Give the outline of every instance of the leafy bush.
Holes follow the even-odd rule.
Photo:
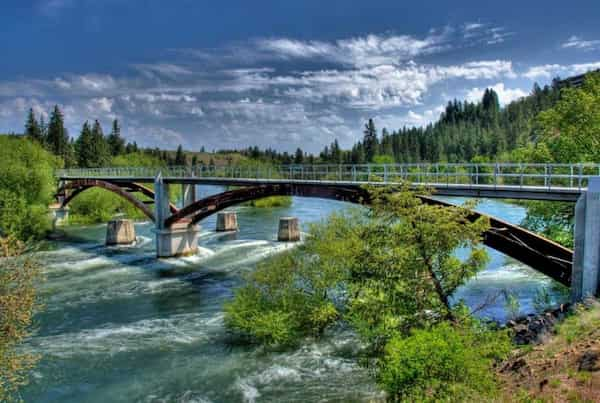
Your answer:
[[[494,363],[503,358],[510,351],[510,340],[506,332],[494,331],[475,323],[457,326],[445,321],[427,329],[413,330],[408,337],[393,337],[386,346],[384,355],[378,365],[378,381],[388,394],[391,401],[484,401],[483,397],[490,397],[495,389],[494,373],[492,369]]]
[[[50,220],[46,209],[52,198],[52,194],[55,189],[55,180],[53,176],[53,169],[61,166],[59,159],[51,155],[38,144],[24,137],[0,135],[0,234],[12,235],[22,240],[36,239],[43,236],[50,226]]]
[[[118,214],[134,219],[144,219],[146,216],[128,201],[113,193],[104,189],[96,188],[92,188],[83,192],[73,199],[70,204],[70,213],[69,222],[75,224],[105,223]]]
[[[271,196],[265,198],[254,200],[248,203],[250,206],[260,208],[285,207],[290,207],[292,204],[292,196]]]
[[[226,305],[226,322],[229,328],[265,344],[290,344],[299,337],[320,333],[330,324],[341,318],[350,323],[375,355],[380,354],[387,341],[394,336],[407,334],[411,328],[420,327],[454,317],[455,313],[448,300],[455,290],[484,266],[487,256],[480,244],[481,234],[488,225],[487,220],[479,220],[473,223],[467,219],[468,209],[426,205],[406,188],[389,190],[371,190],[372,210],[358,210],[354,213],[334,215],[321,223],[311,226],[306,244],[294,252],[275,257],[262,264],[248,276],[247,284],[237,291],[232,302]],[[458,260],[453,253],[457,247],[471,248],[471,255],[464,261]],[[263,318],[275,315],[279,320],[265,326]]]

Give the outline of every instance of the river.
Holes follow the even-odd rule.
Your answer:
[[[381,398],[381,393],[365,371],[356,364],[357,341],[351,332],[340,330],[318,342],[307,341],[297,349],[281,352],[265,352],[258,347],[231,345],[223,325],[222,304],[230,298],[236,286],[242,284],[242,276],[268,255],[294,246],[275,241],[279,216],[298,216],[303,227],[347,206],[342,202],[316,199],[294,198],[292,207],[264,209],[243,206],[237,208],[240,230],[237,234],[215,233],[215,216],[202,221],[201,249],[196,256],[158,261],[154,257],[154,242],[150,222],[135,224],[139,242],[133,247],[104,247],[105,226],[68,227],[66,240],[53,243],[52,250],[37,253],[47,278],[40,290],[46,309],[36,317],[36,334],[27,342],[26,349],[41,354],[42,358],[22,396],[26,402],[196,402],[362,401]],[[488,296],[506,288],[518,296],[522,313],[531,312],[537,290],[551,285],[552,281],[540,274],[497,252],[490,250],[491,260],[486,269],[459,291],[457,297],[462,298],[471,306],[476,306]],[[483,200],[477,210],[518,224],[526,214],[524,208],[498,201]],[[502,299],[480,311],[480,315],[501,320],[507,318]],[[215,193],[220,189],[202,187],[199,194]],[[458,198],[444,198],[459,203]]]

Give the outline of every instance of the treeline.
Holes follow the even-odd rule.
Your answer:
[[[495,159],[502,154],[527,145],[536,139],[536,130],[533,119],[540,112],[553,106],[560,97],[560,81],[556,78],[551,85],[541,87],[535,83],[531,95],[510,103],[504,108],[500,107],[497,93],[492,89],[486,89],[481,101],[476,103],[454,100],[449,102],[438,121],[425,127],[405,127],[389,132],[385,127],[379,134],[372,119],[365,125],[364,137],[349,150],[341,150],[337,140],[323,149],[319,156],[320,161],[334,163],[394,162],[399,163],[436,162],[461,162],[470,161],[477,157]]]
[[[40,144],[53,154],[62,158],[66,167],[99,167],[106,166],[110,161],[112,157],[136,152],[139,150],[136,143],[126,143],[120,132],[120,128],[118,120],[113,121],[110,134],[106,136],[98,120],[91,125],[87,121],[83,124],[80,134],[76,140],[71,138],[64,124],[64,115],[56,104],[51,113],[48,124],[44,122],[43,114],[38,121],[33,109],[29,110],[25,126],[25,135]]]

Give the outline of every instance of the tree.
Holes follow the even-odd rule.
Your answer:
[[[538,128],[543,140],[548,144],[556,161],[567,162],[598,161],[600,157],[600,72],[595,72],[587,75],[581,88],[564,88],[561,93],[561,98],[552,108],[540,113],[537,122]]]
[[[177,149],[174,164],[177,166],[184,166],[187,164],[186,157],[184,153],[181,145],[179,145]]]
[[[31,139],[38,142],[38,143],[43,144],[44,140],[42,130],[38,122],[35,117],[35,115],[31,107],[28,114],[27,121],[25,127],[25,134]]]
[[[110,162],[110,148],[106,138],[103,133],[102,128],[98,120],[95,120],[91,130],[92,148],[94,153],[94,157],[91,161],[90,167],[100,167],[107,166]]]
[[[299,148],[297,148],[295,153],[294,162],[296,164],[302,164],[304,159],[304,155],[303,151]]]
[[[117,119],[114,119],[113,121],[111,133],[109,135],[107,140],[110,150],[112,156],[117,156],[123,154],[125,151],[125,140],[121,136],[119,123]]]
[[[450,298],[458,288],[485,266],[487,255],[481,244],[482,233],[490,226],[485,217],[471,223],[469,216],[472,203],[464,207],[447,207],[424,204],[406,185],[398,189],[372,188],[368,193],[372,206],[365,215],[334,216],[325,224],[313,226],[304,246],[292,254],[262,266],[249,276],[249,282],[226,308],[229,326],[269,343],[289,343],[300,335],[322,332],[325,327],[341,318],[350,323],[376,354],[380,354],[390,337],[408,335],[411,329],[423,327],[445,320],[457,321],[457,308],[452,305]],[[462,261],[453,254],[458,247],[471,251],[468,258]],[[258,329],[259,323],[273,322],[272,334],[265,328]]]
[[[374,157],[376,154],[378,146],[378,142],[376,129],[374,124],[373,119],[369,119],[367,124],[365,124],[363,143],[366,161],[368,162],[372,162]]]
[[[87,121],[83,125],[80,135],[76,141],[75,146],[77,157],[77,163],[79,167],[91,167],[96,165],[96,161],[95,148],[93,143],[93,139],[90,127]]]
[[[69,136],[64,124],[64,117],[61,110],[59,109],[58,105],[55,105],[49,120],[47,132],[47,144],[50,151],[64,159],[69,157]]]

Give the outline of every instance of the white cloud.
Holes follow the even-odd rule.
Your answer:
[[[507,88],[504,83],[498,83],[494,85],[487,87],[493,89],[497,93],[499,101],[501,105],[505,105],[520,98],[527,96],[529,93],[519,88]],[[480,102],[483,96],[485,88],[473,88],[468,90],[466,94],[466,99],[471,102]]]
[[[523,75],[523,76],[532,80],[542,78],[547,79],[559,76],[563,78],[566,78],[573,75],[577,75],[598,69],[600,69],[600,61],[596,62],[566,65],[554,64],[549,64],[530,67]]]
[[[182,66],[168,63],[157,63],[153,64],[136,64],[132,66],[144,75],[149,78],[165,77],[169,78],[174,79],[191,75],[193,72],[187,68]]]
[[[576,49],[580,50],[589,51],[600,49],[600,40],[585,40],[580,37],[574,35],[569,38],[565,42],[561,44],[561,48],[566,49]]]
[[[273,54],[284,59],[299,58],[319,58],[346,65],[360,66],[369,66],[398,63],[422,55],[438,51],[445,48],[446,34],[431,34],[422,39],[407,35],[379,35],[371,34],[366,36],[339,40],[334,42],[314,41],[303,41],[286,38],[265,39],[258,41],[259,49]]]
[[[442,105],[419,112],[411,110],[404,114],[387,114],[377,115],[373,117],[377,127],[383,128],[384,127],[391,131],[399,129],[403,127],[420,127],[425,126],[433,122],[437,121],[440,115],[446,108]],[[367,120],[365,116],[362,120],[363,121]]]
[[[92,98],[88,104],[87,103],[87,108],[89,112],[94,113],[98,112],[103,113],[112,113],[112,108],[114,101],[106,97],[101,97],[99,98]]]

